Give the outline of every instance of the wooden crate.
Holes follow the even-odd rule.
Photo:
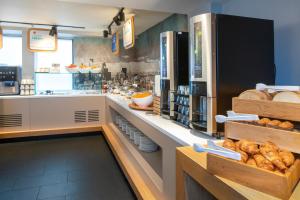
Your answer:
[[[232,110],[238,113],[243,113],[256,114],[260,116],[273,118],[280,119],[295,121],[300,122],[300,104],[296,103],[275,102],[271,101],[261,100],[246,100],[235,97],[232,101]]]
[[[281,174],[274,172],[269,171],[259,168],[248,165],[240,162],[215,155],[211,154],[207,154],[207,170],[211,173],[218,176],[228,179],[246,186],[257,190],[271,195],[283,199],[289,199],[294,189],[298,182],[300,175],[300,161],[297,159],[294,164],[294,165],[289,168],[286,174]]]
[[[253,141],[254,141],[259,144],[261,144],[267,141],[271,141],[277,145],[282,149],[288,150],[292,152],[300,154],[300,132],[284,130],[280,129],[265,127],[257,125],[247,124],[249,123],[234,122],[230,122],[230,121],[225,123],[225,137],[228,138],[237,139],[235,140],[247,139]]]

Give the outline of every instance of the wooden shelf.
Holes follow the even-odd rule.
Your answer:
[[[282,119],[287,120],[296,121],[300,122],[300,104],[296,103],[275,102],[271,101],[261,100],[250,100],[240,99],[236,97],[232,99],[232,108],[234,112],[241,113],[256,114],[260,116],[273,118],[278,119]]]
[[[155,188],[151,182],[146,180],[150,180],[145,176],[144,169],[140,167],[139,163],[135,159],[131,154],[131,153],[125,145],[119,139],[115,132],[108,125],[104,125],[103,128],[104,135],[110,146],[116,158],[128,180],[138,199],[152,199],[154,200],[161,196],[159,191]]]
[[[160,151],[150,153],[146,153],[139,150],[135,144],[131,142],[131,140],[126,136],[112,123],[110,123],[109,126],[118,136],[123,143],[132,155],[142,167],[144,170],[144,172],[158,189],[162,191],[163,184],[162,177],[162,152]]]
[[[43,136],[51,135],[68,134],[78,133],[93,132],[102,131],[102,129],[101,125],[97,125],[99,126],[90,126],[74,127],[66,128],[50,129],[46,129],[19,131],[1,132],[0,135],[0,139],[18,138],[23,137]]]
[[[139,150],[138,146],[134,144],[132,140],[126,135],[123,133],[124,138],[126,139],[128,143],[130,143],[133,148],[139,153],[140,153],[145,160],[160,177],[161,179],[162,177],[162,152],[160,148],[157,151],[153,152],[144,152],[140,150]],[[113,129],[118,129],[119,132],[122,133],[119,128],[115,127],[117,126],[115,124]]]
[[[225,123],[225,136],[226,138],[230,138],[238,140],[242,139],[246,139],[257,142],[259,144],[261,144],[267,141],[270,141],[274,143],[280,147],[280,148],[284,149],[300,154],[300,132],[284,130],[280,129],[265,127],[257,125],[247,124],[249,123],[235,122],[230,121]]]

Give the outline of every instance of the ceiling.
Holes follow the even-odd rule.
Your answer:
[[[103,31],[112,20],[112,18],[116,15],[120,8],[115,6],[103,6],[103,5],[89,3],[84,3],[75,0],[21,0],[0,0],[1,4],[0,9],[0,20],[40,23],[80,26],[86,27],[86,30],[74,29],[60,29],[61,31],[75,35],[82,35],[97,36],[102,35]],[[137,35],[163,20],[173,13],[167,12],[149,11],[137,9],[128,9],[126,6],[125,12],[126,16],[135,15],[135,30]],[[6,24],[0,24],[7,28],[16,28],[16,25]],[[122,27],[113,26],[113,30],[115,30]],[[20,28],[24,28],[23,24]]]

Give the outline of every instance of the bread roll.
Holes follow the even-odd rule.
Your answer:
[[[282,121],[277,120],[273,120],[269,122],[265,125],[271,127],[276,127],[274,128],[278,127],[281,122]]]
[[[300,94],[298,93],[287,91],[285,92],[281,92],[275,95],[273,99],[273,101],[277,102],[281,102],[296,103],[300,103]]]
[[[287,121],[283,122],[278,125],[278,127],[284,129],[291,130],[295,127],[294,126],[291,122]]]
[[[255,122],[258,124],[262,126],[264,126],[271,121],[269,118],[263,118]]]
[[[249,90],[245,91],[244,92],[240,94],[238,98],[240,99],[255,100],[272,100],[272,96],[267,93],[263,91],[259,91],[254,89],[253,90]]]

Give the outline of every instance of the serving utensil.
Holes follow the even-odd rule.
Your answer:
[[[262,91],[264,90],[268,90],[269,93],[273,93],[279,91],[295,91],[299,92],[300,90],[300,86],[269,86],[262,83],[258,83],[257,85],[256,83],[256,90]]]
[[[226,148],[219,146],[212,141],[213,140],[208,140],[207,143],[207,147],[204,147],[203,145],[195,143],[193,146],[193,149],[197,152],[206,152],[217,155],[224,157],[229,158],[240,161],[241,159],[241,154],[239,153]]]
[[[259,120],[259,119],[258,115],[246,114],[235,114],[237,115],[233,115],[226,117],[228,116],[220,115],[216,115],[215,118],[217,123],[225,123],[227,121],[254,121]]]

